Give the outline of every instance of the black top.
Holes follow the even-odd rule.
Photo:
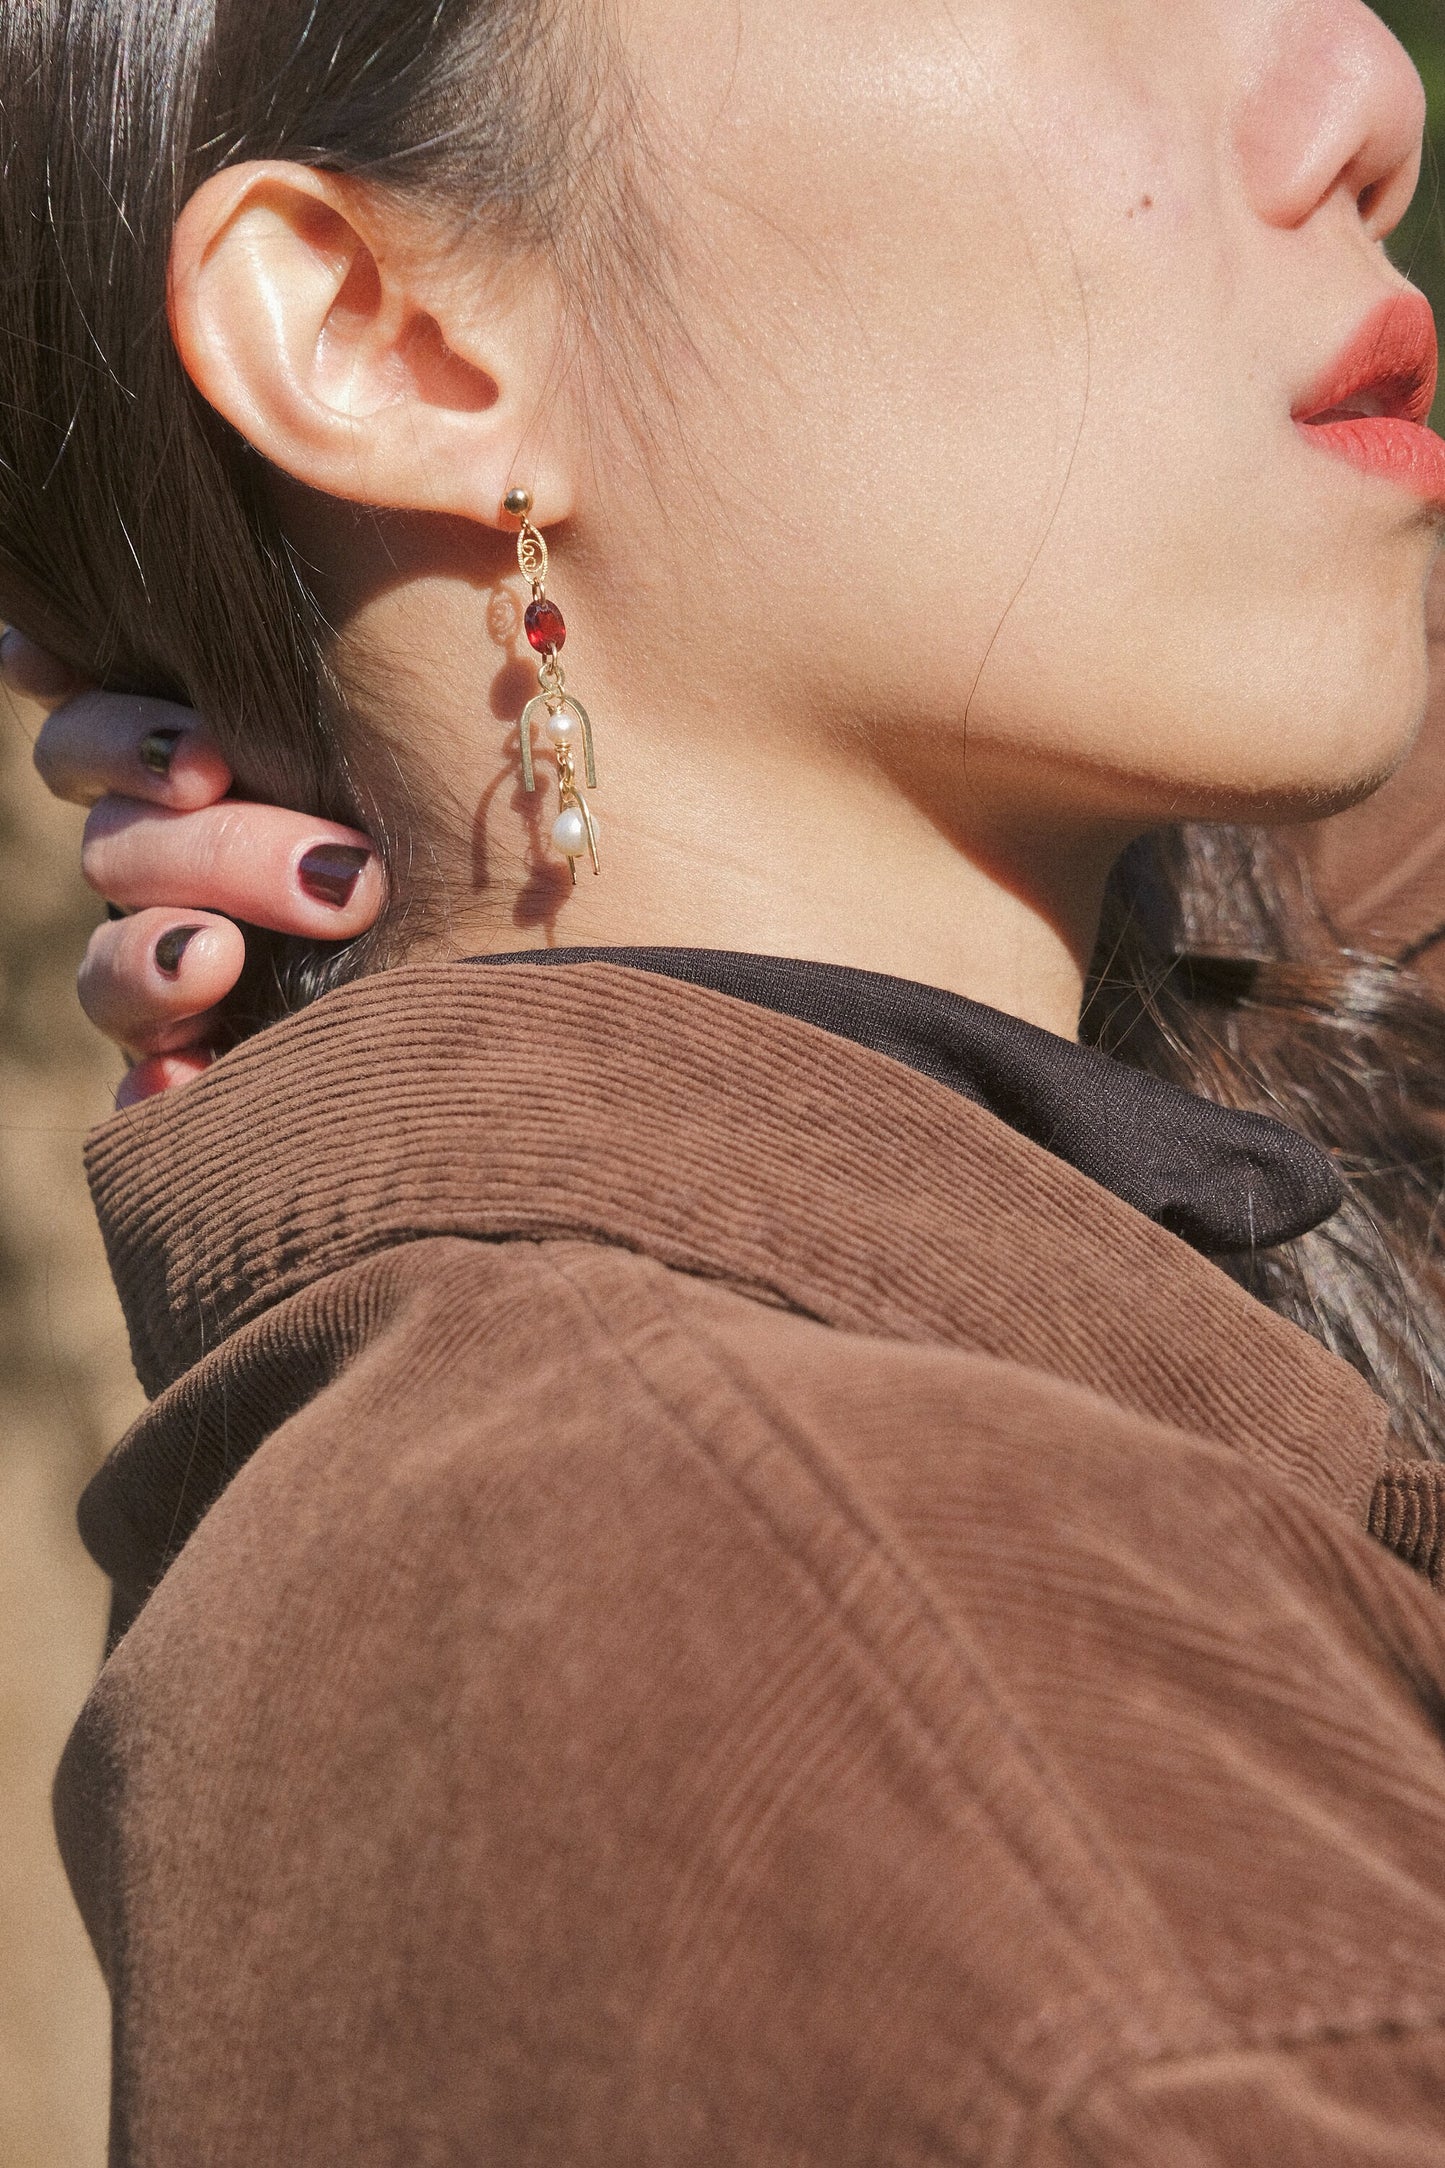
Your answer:
[[[607,962],[669,976],[775,1010],[890,1056],[973,1100],[1206,1254],[1227,1254],[1272,1247],[1321,1225],[1344,1201],[1341,1181],[1329,1156],[1298,1132],[1270,1118],[1224,1108],[1100,1053],[958,995],[892,976],[830,964],[693,949],[579,947],[476,958],[498,964]]]

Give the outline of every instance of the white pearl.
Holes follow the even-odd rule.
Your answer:
[[[563,810],[553,826],[552,837],[554,844],[561,853],[572,860],[582,856],[588,851],[588,829],[580,808],[570,807]]]
[[[554,747],[560,748],[573,745],[578,737],[579,725],[575,716],[565,710],[548,716],[545,726],[546,737]]]

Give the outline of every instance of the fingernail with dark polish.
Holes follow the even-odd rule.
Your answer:
[[[138,753],[141,764],[152,773],[163,778],[169,775],[177,747],[184,733],[177,730],[158,730],[148,734],[140,743]]]
[[[162,974],[170,978],[177,978],[185,952],[191,941],[203,928],[194,925],[171,928],[157,940],[154,952],[156,965]]]
[[[300,860],[297,877],[303,890],[315,900],[338,909],[345,908],[350,902],[362,872],[369,862],[372,854],[364,848],[325,843],[312,849]]]

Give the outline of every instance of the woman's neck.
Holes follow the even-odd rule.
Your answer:
[[[381,709],[407,715],[406,751],[422,743],[451,803],[471,827],[468,863],[450,873],[436,930],[412,955],[457,956],[546,947],[671,945],[792,956],[911,978],[986,1003],[1065,1037],[1074,1037],[1109,868],[1125,838],[1094,826],[988,814],[982,762],[971,757],[960,776],[943,776],[934,737],[906,750],[890,735],[885,760],[860,732],[811,730],[783,703],[776,717],[746,711],[742,691],[699,695],[665,679],[654,692],[635,653],[610,671],[597,637],[569,644],[570,677],[595,716],[599,790],[588,794],[600,831],[601,877],[579,860],[575,886],[549,835],[559,802],[553,757],[536,731],[536,794],[522,787],[513,718],[536,687],[534,669],[515,654],[497,671],[496,599],[434,579],[396,586],[364,610],[362,665]],[[477,654],[490,655],[495,676],[478,694]],[[398,654],[425,659],[396,669]]]
[[[538,758],[536,801],[528,800],[509,767],[477,789],[478,882],[469,895],[453,895],[438,952],[454,955],[554,946],[675,946],[793,956],[920,980],[998,1008],[1066,1037],[1074,1038],[1111,850],[1086,863],[1053,840],[1011,850],[955,840],[879,774],[841,762],[805,766],[749,732],[734,762],[658,757],[658,737],[633,715],[624,727],[610,726],[598,747],[600,789],[589,796],[600,830],[600,876],[580,860],[575,884],[548,837],[558,798],[551,766]]]

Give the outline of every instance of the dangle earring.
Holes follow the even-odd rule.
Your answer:
[[[524,489],[513,489],[504,498],[504,511],[522,522],[518,540],[518,564],[533,591],[524,619],[528,643],[543,659],[539,674],[540,691],[525,708],[519,727],[524,786],[530,794],[536,790],[532,734],[535,721],[544,716],[544,734],[556,757],[562,806],[552,829],[553,844],[569,860],[573,886],[577,885],[577,858],[589,854],[595,876],[600,873],[596,821],[576,778],[576,754],[580,740],[588,789],[598,788],[591,722],[583,705],[567,692],[559,654],[567,639],[563,613],[545,592],[549,560],[545,539],[531,523],[532,495]]]

